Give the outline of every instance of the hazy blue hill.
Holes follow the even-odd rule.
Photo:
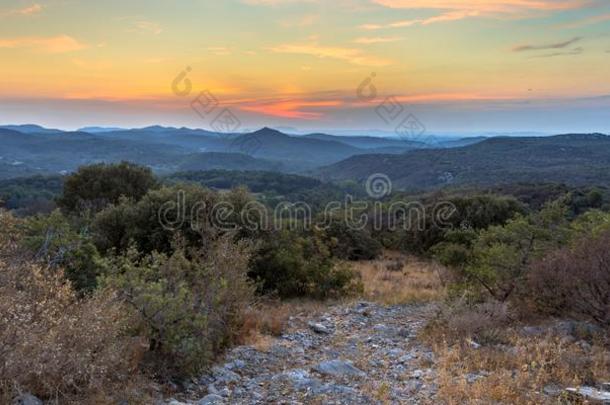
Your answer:
[[[37,133],[40,134],[51,134],[62,133],[63,131],[56,129],[49,129],[38,125],[28,124],[23,125],[8,125],[0,126],[0,129],[5,129],[17,131],[22,133],[31,134]]]
[[[275,171],[283,171],[283,167],[281,163],[255,158],[246,154],[234,153],[211,152],[203,153],[191,154],[181,158],[179,164],[175,167],[175,171],[197,171],[218,169],[235,170],[252,170]]]
[[[302,136],[305,138],[340,142],[357,148],[364,149],[396,148],[404,151],[412,149],[422,148],[426,147],[426,143],[407,140],[392,139],[386,138],[367,136],[338,136],[319,133],[315,133]]]
[[[91,126],[89,127],[84,127],[79,129],[78,131],[82,132],[86,132],[94,134],[99,133],[105,133],[121,131],[125,131],[125,129],[124,128],[114,127],[101,127]]]
[[[270,128],[264,128],[255,132],[238,136],[233,142],[234,145],[244,145],[244,147],[252,151],[254,156],[263,158],[289,162],[299,167],[305,168],[309,168],[338,161],[358,153],[364,153],[363,150],[354,147],[337,141],[315,139],[296,136],[291,136]]]
[[[0,168],[0,178],[14,177],[16,172],[20,175],[28,175],[36,173],[44,174],[75,170],[78,166],[99,162],[110,162],[126,160],[159,168],[169,168],[174,165],[178,157],[184,154],[183,150],[175,146],[118,139],[109,139],[104,137],[83,132],[64,132],[56,134],[26,134],[10,130],[0,129],[0,162],[4,162],[4,168]]]
[[[509,137],[491,138],[478,143],[460,148],[417,150],[400,155],[379,154],[354,156],[343,161],[320,169],[316,173],[324,179],[339,180],[351,179],[361,181],[375,173],[383,173],[389,176],[397,187],[407,189],[432,188],[453,185],[488,185],[523,182],[555,182],[576,185],[598,184],[599,185],[610,185],[610,137],[600,134],[576,134],[547,137],[513,138]]]

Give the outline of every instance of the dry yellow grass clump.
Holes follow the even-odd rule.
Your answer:
[[[601,345],[594,344],[590,346],[555,336],[535,337],[524,337],[516,335],[509,337],[508,345],[487,347],[475,349],[466,344],[449,345],[445,343],[437,344],[435,350],[438,357],[437,367],[439,378],[439,395],[447,404],[484,403],[493,403],[500,400],[504,403],[532,404],[557,403],[557,399],[541,395],[545,388],[557,387],[557,389],[610,380],[610,352]],[[483,378],[468,382],[467,377],[469,373],[482,374]]]
[[[363,294],[365,299],[389,305],[405,304],[419,302],[428,302],[438,300],[444,296],[445,290],[440,275],[441,269],[440,265],[394,252],[386,252],[381,259],[354,263],[354,269],[360,273],[364,290]]]

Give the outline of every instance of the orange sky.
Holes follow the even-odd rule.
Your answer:
[[[601,111],[607,107],[600,98],[610,94],[608,63],[610,56],[610,2],[603,0],[340,0],[332,2],[320,0],[179,0],[146,0],[93,2],[80,0],[11,0],[0,3],[0,122],[43,121],[57,126],[72,127],[83,123],[133,125],[161,123],[208,127],[190,108],[191,100],[204,90],[210,92],[222,106],[230,107],[246,127],[265,123],[303,128],[376,128],[387,131],[371,112],[388,96],[429,117],[430,127],[444,130],[497,129],[516,127],[525,102],[546,113],[586,122],[604,122],[606,115],[583,115],[578,111]],[[182,71],[192,87],[188,95],[176,96],[171,84]],[[356,91],[368,77],[377,94],[376,100],[361,100]],[[494,123],[483,119],[485,115],[498,110],[515,113]],[[483,124],[476,126],[477,117],[456,119],[458,111],[478,112]],[[523,130],[537,123],[524,119]]]

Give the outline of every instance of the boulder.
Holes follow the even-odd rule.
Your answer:
[[[321,374],[336,376],[356,376],[360,377],[365,376],[365,373],[361,370],[355,367],[350,361],[338,360],[328,360],[330,361],[325,361],[317,365],[317,366],[313,369]]]

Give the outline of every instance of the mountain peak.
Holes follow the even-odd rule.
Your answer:
[[[270,136],[268,135],[276,136],[280,136],[284,137],[287,136],[287,135],[275,129],[267,127],[264,127],[252,133],[254,135],[263,135]]]

